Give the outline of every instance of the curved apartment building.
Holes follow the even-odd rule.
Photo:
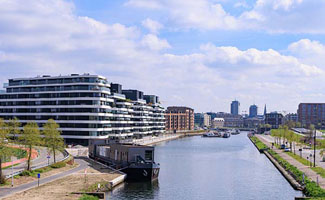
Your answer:
[[[9,79],[9,82],[4,85],[6,91],[0,93],[0,118],[7,120],[17,117],[23,125],[31,121],[35,121],[41,127],[49,119],[53,119],[59,124],[62,135],[67,143],[83,144],[87,144],[89,139],[117,139],[137,137],[142,137],[143,135],[158,134],[162,132],[164,124],[164,109],[160,106],[158,102],[153,103],[142,99],[133,100],[129,99],[121,92],[115,90],[111,91],[111,85],[104,76],[85,74],[81,75],[77,74],[72,74],[68,76],[46,76],[31,78],[19,78]],[[139,104],[146,108],[140,109]]]

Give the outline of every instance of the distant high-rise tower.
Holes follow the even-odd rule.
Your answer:
[[[265,103],[264,112],[264,116],[265,116],[267,112],[266,108],[266,104]]]
[[[251,105],[249,109],[249,117],[256,117],[258,112],[258,107],[254,104],[255,105]]]
[[[239,113],[239,108],[240,104],[239,101],[235,100],[233,102],[232,100],[231,107],[231,114],[236,115],[240,114]]]

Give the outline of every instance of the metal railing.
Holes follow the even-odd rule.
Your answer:
[[[20,174],[27,169],[23,169],[18,171],[17,171],[12,174],[6,175],[5,178],[8,179],[12,177],[13,176],[19,175]],[[57,162],[60,162],[65,160],[69,158],[70,155],[69,154],[65,149],[64,152],[62,152],[64,156],[63,158],[58,160]],[[47,164],[43,164],[38,166],[31,167],[32,170],[34,170],[49,166],[52,164],[45,163]]]

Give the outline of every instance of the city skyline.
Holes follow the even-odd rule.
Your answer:
[[[8,78],[19,77],[34,77],[38,75],[64,75],[74,73],[84,73],[99,74],[108,78],[108,82],[118,82],[130,89],[136,88],[160,96],[163,106],[184,105],[194,108],[198,112],[220,111],[229,112],[229,103],[235,98],[241,102],[242,109],[248,112],[248,108],[253,102],[260,107],[267,103],[269,111],[297,112],[298,104],[304,102],[322,102],[325,96],[324,89],[320,84],[325,69],[322,57],[325,51],[324,24],[324,1],[276,1],[210,1],[206,0],[186,1],[130,0],[109,2],[102,0],[96,1],[96,5],[89,0],[74,0],[70,1],[58,0],[39,1],[31,0],[22,6],[18,1],[0,1],[0,68],[2,72],[0,76],[0,84],[5,83]],[[182,12],[176,12],[179,7],[183,7]]]

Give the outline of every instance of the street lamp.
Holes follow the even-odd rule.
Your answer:
[[[314,161],[313,166],[315,167],[316,153],[316,130],[315,128],[314,137]]]
[[[310,154],[310,167],[312,167],[312,154]]]

